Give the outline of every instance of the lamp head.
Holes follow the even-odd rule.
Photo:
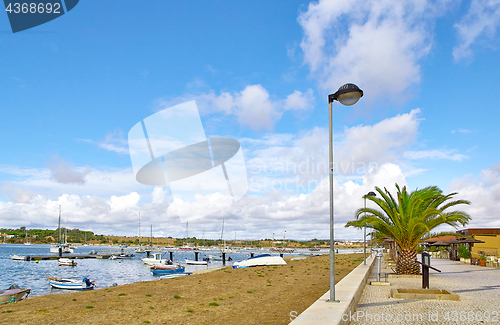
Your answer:
[[[331,103],[335,100],[338,100],[342,104],[346,106],[350,106],[356,103],[363,95],[363,91],[356,85],[351,83],[347,83],[339,88],[334,94],[329,95],[329,103]]]
[[[375,197],[376,195],[377,194],[372,191],[371,191],[364,196],[365,199],[369,196]]]

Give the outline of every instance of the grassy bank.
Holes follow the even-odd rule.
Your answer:
[[[33,297],[19,303],[0,306],[0,323],[36,324],[189,324],[289,324],[291,311],[302,312],[329,289],[329,256],[321,256],[292,261],[287,257],[288,265],[237,269],[225,269],[214,272],[164,280],[142,282],[84,292]],[[336,282],[340,280],[362,262],[362,253],[349,255],[336,255]]]

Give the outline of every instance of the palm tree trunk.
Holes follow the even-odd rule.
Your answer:
[[[417,253],[416,250],[402,249],[398,246],[398,256],[396,264],[396,272],[399,274],[420,274],[420,265],[417,263],[415,263]]]

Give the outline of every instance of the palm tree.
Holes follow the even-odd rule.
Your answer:
[[[459,224],[466,225],[471,218],[467,213],[460,211],[444,211],[459,204],[471,204],[465,200],[451,200],[457,193],[444,195],[438,187],[432,186],[408,193],[405,185],[402,189],[396,183],[397,194],[396,200],[387,189],[375,188],[382,198],[366,195],[366,199],[373,201],[381,210],[370,208],[362,208],[357,210],[356,219],[347,223],[346,227],[354,227],[361,228],[365,226],[373,229],[383,235],[393,239],[396,244],[397,255],[396,264],[396,272],[400,274],[420,274],[420,268],[418,264],[414,262],[416,258],[416,250],[423,236],[438,225],[447,224],[456,228]]]

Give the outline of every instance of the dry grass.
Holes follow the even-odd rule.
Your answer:
[[[293,261],[287,258],[288,266],[274,266],[239,269],[226,269],[209,273],[155,281],[137,283],[83,292],[33,297],[15,304],[0,306],[0,323],[7,324],[171,324],[289,324],[291,311],[302,312],[329,289],[329,256],[322,256]],[[362,253],[349,255],[336,255],[336,281],[340,280],[362,261]]]

